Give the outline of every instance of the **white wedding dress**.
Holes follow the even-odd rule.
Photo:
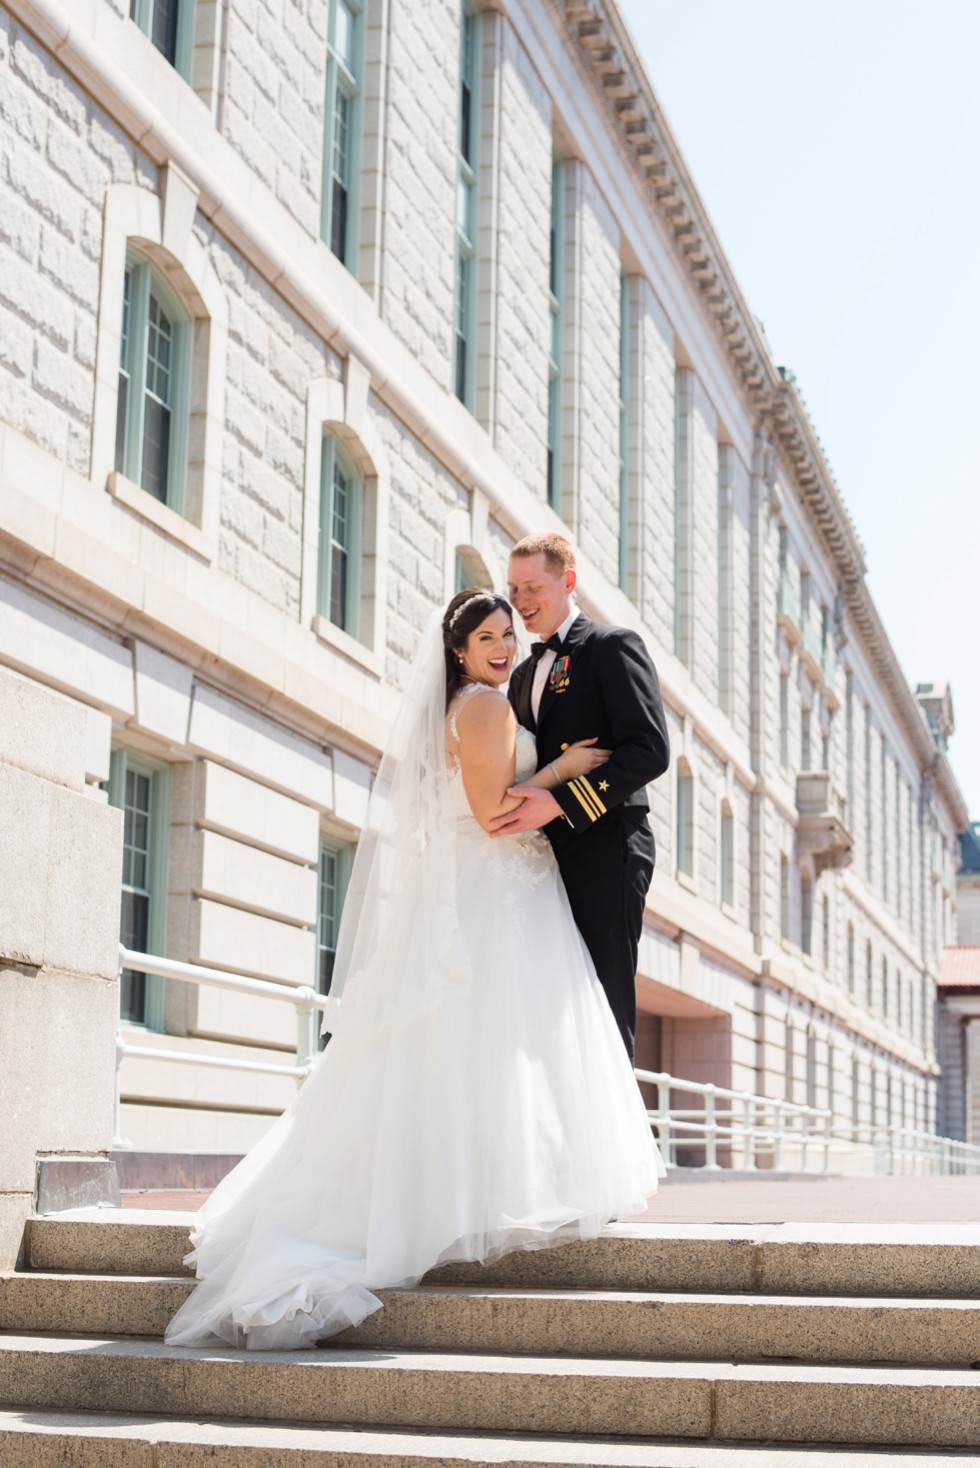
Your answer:
[[[371,1291],[414,1284],[437,1262],[490,1259],[508,1251],[595,1236],[608,1220],[642,1211],[664,1171],[628,1059],[572,913],[548,840],[541,832],[491,840],[473,818],[455,760],[449,774],[456,821],[456,903],[474,980],[430,1009],[382,1032],[357,1022],[340,1026],[289,1109],[203,1205],[190,1238],[199,1282],[166,1331],[167,1343],[203,1347],[220,1341],[256,1349],[303,1348],[362,1319],[382,1304]],[[517,779],[536,769],[535,738],[518,729]],[[457,698],[448,739],[452,749]]]

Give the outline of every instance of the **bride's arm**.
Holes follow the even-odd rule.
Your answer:
[[[472,813],[481,826],[489,832],[493,820],[509,813],[523,803],[521,799],[507,795],[507,788],[513,784],[515,771],[517,721],[511,706],[502,694],[470,697],[460,710],[457,719],[461,773],[466,794]]]
[[[551,791],[572,779],[591,772],[607,762],[610,757],[611,751],[594,747],[598,741],[594,738],[574,742],[555,760],[544,765],[535,773],[512,788],[521,790],[532,787]]]

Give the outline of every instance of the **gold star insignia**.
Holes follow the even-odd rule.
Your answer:
[[[604,792],[608,791],[609,787],[608,782],[602,780],[599,785],[600,791]]]

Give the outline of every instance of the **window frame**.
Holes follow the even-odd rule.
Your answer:
[[[726,798],[721,801],[719,816],[719,903],[722,908],[734,909],[735,899],[735,864],[734,851],[735,837],[734,812],[730,801]]]
[[[563,311],[562,275],[564,262],[564,162],[556,155],[552,157],[549,246],[549,292],[547,440],[546,499],[549,506],[560,513],[561,489],[561,436],[562,394]]]
[[[454,278],[452,388],[454,396],[472,412],[475,393],[476,262],[477,256],[479,149],[479,92],[481,37],[480,13],[469,3],[462,3],[460,10],[458,110],[457,119],[456,180],[454,219]],[[464,115],[463,87],[467,89],[468,117]],[[464,130],[469,144],[468,158],[463,148]],[[461,219],[461,203],[465,198],[465,219]]]
[[[189,424],[192,321],[179,296],[155,265],[138,251],[127,246],[124,271],[118,371],[117,383],[125,375],[127,384],[125,409],[122,413],[121,391],[117,386],[115,451],[113,461],[115,470],[175,513],[183,516]],[[143,484],[145,410],[150,303],[153,296],[170,317],[173,330],[170,367],[171,393],[166,494],[162,500]]]
[[[364,6],[361,0],[329,0],[327,37],[321,194],[320,238],[330,251],[353,275],[359,241],[358,221],[360,192],[362,107],[363,99],[363,60]],[[338,92],[342,92],[350,105],[347,197],[343,253],[339,254],[333,248],[334,157],[336,146],[336,109]],[[352,14],[351,66],[338,53],[336,45],[336,17],[340,2]]]
[[[693,772],[686,759],[677,761],[675,787],[675,873],[690,884],[694,884],[696,869],[695,839],[696,825],[696,803]]]
[[[147,951],[163,956],[165,947],[169,824],[170,767],[122,745],[111,748],[109,778],[105,785],[110,805],[124,812],[127,776],[131,772],[148,777],[150,781],[149,809],[150,837],[147,848],[147,883],[144,890],[149,899],[147,926]],[[163,980],[153,975],[144,975],[144,1016],[142,1020],[122,1016],[122,975],[120,979],[119,1005],[121,1022],[155,1032],[163,1031]],[[128,889],[120,870],[120,929],[122,913],[122,893]]]
[[[358,639],[363,501],[363,477],[335,434],[326,430],[322,436],[318,540],[316,614],[353,638]],[[350,524],[350,543],[346,548],[348,574],[343,623],[335,621],[331,613],[333,569],[332,561],[335,479],[335,471],[338,467],[346,474],[350,487],[351,507],[348,517]]]
[[[619,535],[618,583],[623,592],[628,592],[631,551],[629,536],[629,451],[631,427],[629,409],[629,360],[632,319],[628,292],[629,286],[627,274],[621,270],[620,281],[618,436]]]
[[[800,884],[800,947],[803,954],[813,960],[813,927],[814,917],[815,885],[809,871],[805,870],[801,873]]]
[[[130,0],[129,17],[155,48],[183,79],[189,83],[191,78],[191,65],[193,50],[195,0],[177,0],[177,20],[174,53],[172,60],[152,39],[152,29],[154,13],[157,0]]]
[[[325,951],[336,955],[337,941],[350,875],[353,857],[352,844],[321,830],[317,860],[317,908],[314,981],[313,988],[319,994],[329,994],[329,988],[322,988],[322,956]],[[324,940],[325,914],[323,904],[323,867],[326,854],[337,860],[334,890],[336,894],[337,910],[331,919],[334,925],[332,949]]]

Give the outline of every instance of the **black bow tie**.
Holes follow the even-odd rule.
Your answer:
[[[557,652],[561,649],[562,643],[557,632],[544,641],[540,641],[531,645],[530,653],[535,662],[539,661],[546,651],[552,651]]]

